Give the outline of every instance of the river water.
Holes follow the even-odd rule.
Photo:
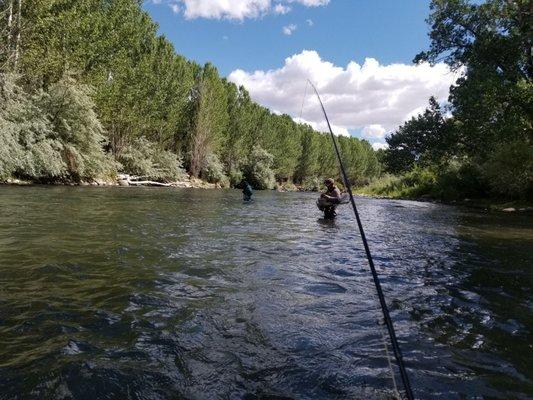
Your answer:
[[[393,386],[385,352],[380,308],[351,210],[345,205],[334,223],[323,222],[314,204],[316,194],[257,192],[253,204],[242,204],[240,191],[134,188],[0,187],[0,399],[300,399],[393,398]],[[430,203],[359,198],[357,201],[417,399],[525,399],[533,397],[533,296],[533,216],[492,214]]]

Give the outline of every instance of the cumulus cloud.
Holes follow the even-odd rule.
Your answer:
[[[293,24],[289,24],[291,25],[285,26],[282,29],[283,34],[288,35],[292,35],[293,32],[297,29],[297,25]]]
[[[174,3],[170,3],[172,4],[169,4],[170,9],[175,13],[177,14],[181,12],[181,9],[179,5]]]
[[[304,124],[310,125],[314,130],[322,132],[329,132],[328,126],[326,121],[324,120],[316,122],[317,121],[311,121],[303,118],[297,117],[293,118],[296,122]],[[350,136],[348,129],[344,127],[332,124],[331,125],[332,132],[336,135],[341,136]]]
[[[371,144],[374,150],[387,149],[388,147],[389,146],[385,143],[376,142]]]
[[[274,13],[283,15],[286,14],[291,11],[291,7],[279,3],[275,5],[273,9]]]
[[[323,6],[327,5],[330,1],[331,0],[286,0],[289,2],[296,2],[308,7],[314,7]]]
[[[364,138],[373,139],[382,139],[384,138],[386,133],[386,129],[382,126],[379,124],[372,124],[365,126],[362,130],[362,135]]]
[[[224,19],[237,20],[241,21],[248,18],[257,18],[270,13],[285,14],[291,11],[289,4],[299,4],[306,7],[313,7],[324,6],[328,4],[330,0],[224,0],[151,0],[152,3],[157,4],[164,2],[169,5],[174,12],[181,12],[188,19],[204,18],[211,19]]]
[[[184,7],[184,16],[189,19],[201,18],[216,19],[233,19],[242,20],[246,18],[255,18],[268,12],[271,7],[271,0],[234,0],[230,1],[224,0],[180,0]]]
[[[392,131],[413,115],[424,110],[430,96],[435,96],[438,101],[446,101],[450,85],[454,83],[458,76],[442,63],[431,66],[427,64],[414,65],[398,64],[383,65],[373,58],[367,58],[362,65],[351,60],[345,68],[321,59],[317,51],[304,51],[287,58],[283,66],[275,70],[249,72],[238,69],[229,74],[229,80],[235,83],[246,87],[254,100],[271,109],[276,109],[295,117],[299,116],[302,110],[302,119],[320,125],[324,119],[316,98],[307,88],[307,97],[302,106],[302,101],[306,87],[306,80],[310,79],[317,87],[320,93],[330,120],[340,128],[352,131],[361,131],[361,135],[373,142],[382,142],[386,133]]]

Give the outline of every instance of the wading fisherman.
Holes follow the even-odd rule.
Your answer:
[[[331,219],[335,218],[336,214],[335,210],[336,206],[340,202],[341,198],[341,192],[335,184],[333,178],[329,178],[324,181],[327,191],[321,194],[320,199],[326,200],[326,204],[322,203],[319,207],[324,213],[324,219]]]
[[[244,179],[241,183],[242,187],[243,199],[245,201],[251,201],[252,199],[253,191],[251,185],[245,180]]]

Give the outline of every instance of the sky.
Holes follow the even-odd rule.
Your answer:
[[[458,78],[445,64],[429,65],[415,65],[411,63],[416,54],[429,47],[428,26],[425,21],[429,13],[429,0],[145,0],[144,8],[159,25],[159,32],[170,40],[178,53],[201,64],[212,62],[221,74],[236,84],[245,86],[254,100],[277,113],[287,113],[297,121],[308,123],[316,129],[324,131],[326,126],[316,98],[312,96],[305,80],[310,79],[317,87],[321,94],[335,134],[351,135],[368,140],[376,149],[385,147],[385,137],[407,120],[424,110],[431,95],[435,96],[441,103],[447,100],[450,85]]]

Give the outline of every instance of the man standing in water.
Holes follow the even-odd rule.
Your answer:
[[[245,180],[243,180],[241,184],[242,184],[243,191],[242,189],[243,196],[243,200],[247,202],[252,200],[252,196],[253,192],[251,185]]]
[[[321,194],[320,199],[327,202],[324,204],[319,204],[319,208],[324,212],[324,218],[329,219],[335,218],[336,214],[335,210],[336,206],[341,200],[341,193],[335,184],[333,178],[329,178],[324,181],[325,186],[326,184],[327,191]]]

